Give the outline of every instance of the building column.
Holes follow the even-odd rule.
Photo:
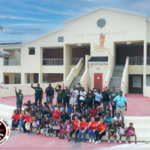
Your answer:
[[[42,70],[43,64],[43,49],[44,48],[40,47],[40,65],[39,78],[39,83],[43,83],[43,74]]]
[[[147,67],[147,21],[146,23],[146,33],[144,43],[144,56],[143,61],[144,59],[143,70],[143,89],[146,85],[146,81]],[[144,92],[144,89],[143,90]]]
[[[23,71],[21,74],[21,84],[25,84],[25,73]]]
[[[92,80],[91,73],[91,63],[89,63],[89,87],[91,90],[91,78]]]
[[[4,59],[2,58],[0,58],[0,82],[4,82],[3,73],[3,63]],[[1,49],[0,47],[0,52],[3,51],[2,47]]]

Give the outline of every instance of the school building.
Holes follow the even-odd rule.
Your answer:
[[[32,95],[34,91],[30,87],[30,82],[41,83],[41,87],[46,88],[48,83],[52,83],[52,86],[56,86],[57,83],[61,84],[64,82],[66,86],[71,87],[79,82],[85,87],[87,83],[91,87],[101,88],[104,86],[115,86],[118,91],[121,89],[124,94],[129,93],[142,93],[145,97],[150,97],[150,25],[149,16],[147,15],[135,12],[104,7],[101,7],[75,17],[63,22],[63,28],[27,42],[25,43],[10,43],[0,44],[0,51],[5,51],[11,53],[11,57],[4,59],[0,57],[0,82],[4,82],[8,87],[8,89],[1,89],[1,97],[13,96],[15,95],[14,90],[14,86],[22,89],[24,95]]]

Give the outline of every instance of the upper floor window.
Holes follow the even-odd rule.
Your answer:
[[[62,36],[58,37],[58,42],[64,42],[64,38],[65,37]]]
[[[33,48],[29,48],[29,55],[35,55],[35,47],[31,47]]]

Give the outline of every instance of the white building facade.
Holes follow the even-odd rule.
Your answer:
[[[117,86],[117,90],[122,90],[124,94],[129,93],[140,93],[150,98],[150,24],[148,15],[110,8],[106,8],[102,8],[96,9],[84,14],[71,19],[63,23],[64,28],[53,32],[46,35],[25,43],[19,44],[0,45],[0,51],[6,51],[12,54],[9,59],[0,58],[0,82],[4,82],[10,88],[6,90],[1,90],[2,97],[14,96],[13,87],[15,85],[22,89],[25,95],[34,94],[30,91],[29,84],[33,82],[40,83],[44,89],[50,81],[54,87],[57,83],[61,84],[64,82],[66,86],[70,86],[79,82],[84,86],[89,83],[91,89],[94,87],[102,89],[103,86]]]

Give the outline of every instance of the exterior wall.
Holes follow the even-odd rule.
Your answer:
[[[3,75],[3,79],[5,75],[6,77],[6,75],[9,76],[9,84],[14,84],[14,78],[15,80],[14,73],[4,73]]]
[[[94,85],[94,73],[102,73],[103,75],[103,84],[102,82],[103,86],[102,84],[103,87],[105,83],[105,78],[107,74],[108,69],[108,65],[107,64],[101,65],[96,65],[92,64],[91,66],[91,70],[92,74],[91,77],[92,85],[91,86],[93,89]],[[99,70],[95,69],[97,68],[101,68]]]
[[[3,76],[3,60],[5,59],[1,58],[0,59],[0,82],[3,82],[4,81]],[[3,48],[0,48],[0,51],[3,51]]]
[[[139,75],[143,74],[143,66],[141,65],[129,65],[129,74],[141,74]],[[150,74],[150,66],[147,66],[146,70],[147,68],[147,74]]]

